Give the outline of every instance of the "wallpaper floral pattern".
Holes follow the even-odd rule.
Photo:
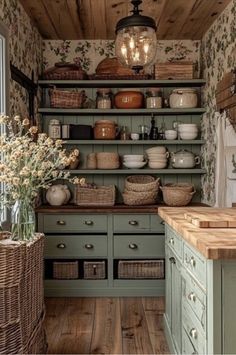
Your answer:
[[[28,16],[21,5],[18,0],[0,0],[0,20],[9,31],[9,54],[10,60],[14,66],[21,70],[31,79],[32,70],[34,73],[34,80],[36,81],[41,71],[42,65],[42,39],[37,29],[32,24]],[[20,113],[22,115],[28,115],[28,101],[27,92],[17,83],[10,79],[10,114],[12,115]],[[36,100],[36,109],[37,107],[37,98]]]
[[[202,132],[203,138],[207,141],[202,150],[203,160],[203,166],[207,172],[202,178],[203,196],[203,202],[214,205],[215,199],[214,190],[215,180],[215,176],[216,126],[217,123],[215,118],[216,106],[216,94],[215,96],[217,82],[222,79],[223,75],[236,67],[236,0],[232,0],[225,10],[214,23],[205,35],[202,41],[201,52],[201,56],[202,72],[203,76],[206,80],[206,85],[203,94],[203,101],[206,108],[206,113],[203,118],[202,123]]]
[[[94,73],[96,68],[100,61],[107,57],[111,57],[114,56],[114,41],[108,40],[83,40],[78,41],[74,40],[69,41],[69,40],[64,41],[56,40],[45,40],[43,43],[43,59],[44,69],[54,66],[55,63],[63,61],[66,62],[76,63],[80,62],[84,70],[89,74]],[[160,62],[182,60],[189,60],[195,62],[198,70],[200,58],[200,41],[182,40],[184,41],[158,41],[157,60],[155,61]]]

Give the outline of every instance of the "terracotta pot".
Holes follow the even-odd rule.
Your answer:
[[[97,139],[115,139],[117,134],[117,126],[115,122],[110,120],[100,120],[95,122],[94,131],[94,138]]]
[[[115,96],[114,100],[116,108],[126,109],[130,109],[141,108],[143,107],[144,98],[143,93],[142,93],[138,91],[119,91]]]

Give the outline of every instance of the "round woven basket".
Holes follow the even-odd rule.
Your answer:
[[[168,187],[170,191],[171,189],[174,190],[182,190],[186,191],[191,192],[194,190],[194,185],[189,183],[168,183],[164,185],[164,187]]]
[[[159,187],[159,179],[149,175],[135,175],[133,176],[128,176],[125,180],[125,188],[126,190],[140,192],[153,191],[157,192]]]
[[[191,192],[181,189],[173,189],[173,187],[164,186],[159,188],[162,190],[164,203],[169,206],[185,206],[189,204],[192,198],[196,191],[195,190]]]
[[[157,191],[150,191],[138,192],[130,191],[125,189],[123,194],[123,200],[125,205],[151,205],[156,203],[157,195]]]

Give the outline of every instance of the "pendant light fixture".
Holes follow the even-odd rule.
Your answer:
[[[153,61],[155,57],[157,47],[156,30],[157,28],[154,20],[150,17],[141,15],[142,10],[139,9],[139,6],[142,2],[142,0],[132,0],[131,3],[133,6],[132,15],[126,17],[119,20],[116,26],[116,31],[115,52],[118,59],[123,65],[132,68],[137,74],[141,70],[146,66],[150,65]]]

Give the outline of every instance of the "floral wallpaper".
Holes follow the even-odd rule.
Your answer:
[[[100,61],[107,57],[111,57],[115,55],[114,50],[114,41],[108,40],[82,40],[78,41],[74,40],[67,40],[63,41],[59,40],[43,40],[43,59],[44,69],[54,66],[55,63],[63,61],[66,62],[76,63],[80,62],[84,70],[89,74],[94,73],[96,68]],[[190,60],[196,63],[196,70],[199,71],[200,51],[200,41],[183,40],[181,41],[166,41],[158,41],[157,59],[155,60],[158,62],[173,61],[182,60],[186,61]]]
[[[232,0],[225,10],[206,33],[202,40],[201,53],[202,76],[206,79],[206,85],[203,94],[203,101],[206,108],[206,113],[203,117],[202,124],[202,132],[203,138],[207,141],[202,150],[203,158],[203,167],[207,170],[207,174],[203,176],[202,180],[203,194],[203,202],[214,205],[215,199],[214,191],[215,177],[215,159],[216,143],[215,139],[216,135],[216,121],[215,117],[216,107],[216,86],[219,80],[221,80],[224,74],[232,69],[236,68],[236,0]]]
[[[36,81],[41,71],[42,65],[42,39],[37,29],[32,24],[28,16],[18,0],[0,0],[0,20],[6,27],[9,31],[9,58],[13,65],[22,71],[30,78],[33,70],[34,72],[34,80]],[[19,113],[23,116],[28,114],[28,101],[27,92],[17,83],[10,79],[10,114],[14,115]],[[36,100],[36,110],[37,108],[37,98]]]

